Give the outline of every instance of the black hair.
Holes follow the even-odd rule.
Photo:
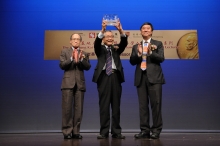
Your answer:
[[[144,25],[150,25],[153,32],[154,29],[153,26],[150,22],[146,22],[142,24],[140,28],[140,31]]]

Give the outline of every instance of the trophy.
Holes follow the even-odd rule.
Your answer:
[[[110,26],[114,26],[115,25],[118,20],[119,22],[119,19],[117,15],[115,14],[106,14],[103,16],[103,20],[107,21],[107,25]]]

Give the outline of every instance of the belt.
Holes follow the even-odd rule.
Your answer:
[[[115,73],[119,70],[116,69],[112,69],[112,73]],[[103,70],[103,72],[106,72],[106,70]]]
[[[112,73],[116,73],[118,71],[116,69],[112,69]]]

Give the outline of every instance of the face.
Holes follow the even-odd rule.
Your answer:
[[[108,46],[112,45],[114,42],[114,34],[113,36],[112,32],[105,32],[104,34],[103,43]]]
[[[72,37],[71,41],[70,39],[70,43],[74,48],[78,48],[80,46],[81,40],[79,35],[77,34],[73,34]]]
[[[152,31],[153,33],[151,26],[149,25],[143,25],[140,31],[141,31],[141,34],[143,38],[148,38],[152,36]]]
[[[186,48],[188,50],[192,50],[197,44],[196,38],[192,36],[189,36],[186,40],[186,44],[185,42]]]

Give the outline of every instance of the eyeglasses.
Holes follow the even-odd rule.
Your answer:
[[[72,40],[76,41],[80,41],[80,38],[72,38]]]
[[[105,36],[105,38],[109,39],[110,38],[114,38],[113,34],[112,36]]]

